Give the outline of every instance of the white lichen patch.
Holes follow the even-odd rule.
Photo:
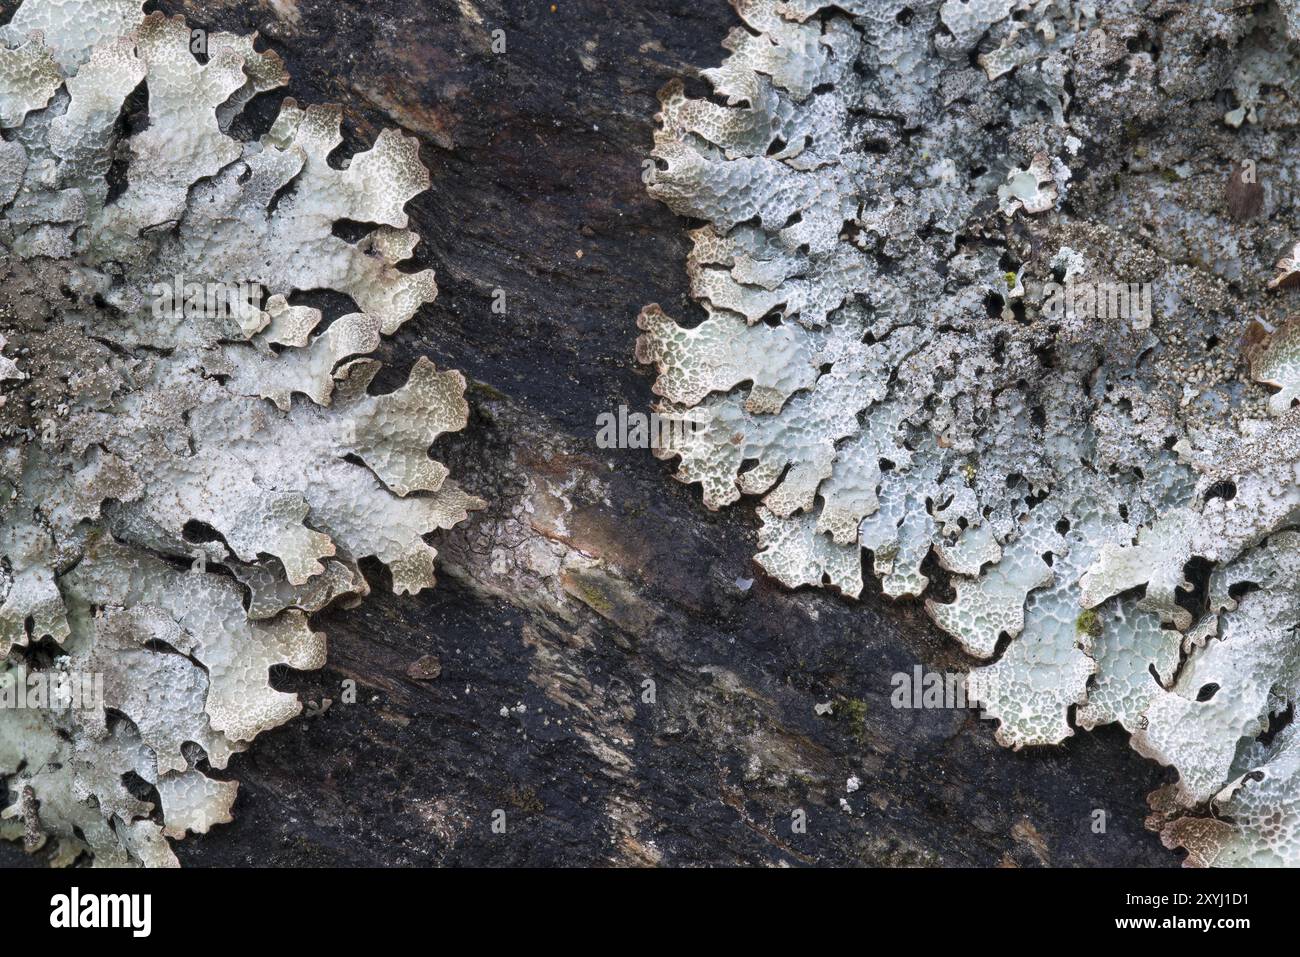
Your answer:
[[[1193,4],[1152,14],[1144,3],[1043,0],[732,0],[746,27],[730,34],[723,66],[701,72],[715,95],[693,99],[677,81],[663,89],[649,192],[696,221],[686,269],[705,320],[688,328],[652,305],[641,314],[637,358],[657,367],[660,410],[705,424],[657,453],[679,461],[678,478],[700,484],[708,508],[761,496],[760,566],[789,587],[825,585],[857,596],[865,551],[887,597],[922,597],[932,618],[981,663],[968,679],[1006,746],[1057,745],[1077,729],[1119,722],[1140,752],[1178,769],[1178,786],[1153,797],[1166,844],[1186,846],[1191,863],[1300,863],[1293,822],[1300,809],[1289,715],[1300,689],[1300,541],[1290,530],[1300,513],[1300,341],[1287,296],[1296,272],[1294,183],[1300,178],[1300,100],[1292,99],[1294,5],[1212,9]],[[1225,126],[1222,106],[1236,96],[1242,116]],[[1230,168],[1237,199],[1224,195]]]
[[[370,393],[379,364],[367,355],[437,294],[432,272],[402,269],[418,242],[403,207],[430,184],[415,141],[391,131],[341,164],[329,156],[341,143],[340,110],[284,102],[270,132],[251,143],[231,136],[232,125],[254,95],[284,86],[288,78],[278,57],[257,50],[252,37],[207,34],[204,56],[191,49],[192,32],[182,19],[143,13],[139,0],[27,0],[0,33],[0,651],[0,774],[7,786],[0,834],[52,847],[56,864],[91,855],[95,864],[175,864],[169,841],[229,820],[238,784],[209,776],[257,736],[299,714],[300,701],[270,684],[274,668],[316,669],[325,662],[325,639],[308,617],[333,601],[356,601],[370,590],[358,562],[372,556],[386,565],[399,594],[432,586],[435,552],[426,535],[455,525],[481,504],[458,488],[428,450],[437,437],[467,424],[464,378],[421,357],[395,392]],[[58,674],[95,676],[97,694],[73,707],[13,706],[15,685]],[[299,299],[328,289],[355,306],[335,317]]]

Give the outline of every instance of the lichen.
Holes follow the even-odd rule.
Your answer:
[[[887,596],[925,596],[932,554],[954,597],[925,601],[930,616],[982,664],[971,675],[1002,744],[1057,745],[1076,730],[1118,721],[1141,753],[1178,769],[1178,787],[1152,796],[1165,843],[1187,847],[1190,863],[1300,863],[1294,733],[1285,722],[1300,689],[1295,521],[1300,514],[1300,339],[1286,319],[1297,254],[1285,256],[1271,285],[1268,267],[1292,241],[1300,150],[1293,76],[1295,6],[1062,2],[1058,0],[732,0],[746,27],[731,32],[723,66],[702,72],[714,96],[692,99],[679,81],[663,89],[648,189],[678,213],[698,220],[687,265],[691,291],[707,318],[688,328],[652,306],[641,314],[637,358],[658,367],[659,410],[704,424],[656,453],[679,461],[678,478],[700,484],[709,509],[761,495],[758,563],[787,586],[828,585],[857,596],[864,548]]]
[[[102,699],[71,708],[0,708],[0,775],[8,778],[3,835],[52,845],[56,864],[92,854],[95,865],[176,863],[169,841],[229,819],[237,784],[208,776],[262,732],[290,720],[302,705],[269,682],[274,667],[320,668],[326,639],[308,620],[328,603],[357,601],[370,590],[358,561],[372,556],[387,566],[399,594],[432,586],[435,551],[424,536],[462,521],[478,505],[427,452],[437,436],[466,426],[465,380],[420,358],[396,392],[370,394],[379,363],[367,355],[437,294],[432,272],[402,269],[418,241],[403,206],[430,184],[413,139],[385,130],[371,147],[339,163],[341,111],[284,101],[269,133],[245,143],[231,129],[252,97],[286,85],[284,65],[245,36],[193,33],[183,19],[143,13],[141,0],[26,0],[0,32],[0,332],[0,437],[0,681],[83,673],[102,681]],[[309,303],[325,289],[350,299],[356,309],[336,317]]]

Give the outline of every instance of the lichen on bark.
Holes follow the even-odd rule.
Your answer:
[[[0,682],[7,691],[60,674],[97,677],[103,694],[76,707],[0,707],[0,775],[8,780],[1,834],[34,847],[53,840],[52,861],[66,864],[88,854],[96,864],[175,864],[169,841],[228,819],[238,785],[209,776],[261,732],[290,720],[302,705],[269,682],[273,667],[318,668],[325,662],[325,639],[308,617],[333,602],[356,602],[370,590],[358,562],[371,556],[386,565],[399,594],[432,586],[435,551],[425,536],[463,520],[480,502],[460,489],[428,454],[431,442],[467,424],[463,377],[421,358],[396,392],[370,394],[379,363],[368,355],[437,294],[432,272],[404,269],[419,238],[409,227],[404,204],[430,185],[414,139],[385,130],[370,148],[339,162],[341,112],[284,101],[270,131],[248,143],[232,136],[232,125],[253,97],[286,85],[285,65],[250,37],[193,31],[183,19],[143,13],[141,0],[26,0],[0,32],[0,535]],[[324,290],[349,298],[355,309],[336,316],[307,303]]]
[[[713,508],[761,495],[758,564],[788,586],[827,585],[858,596],[864,549],[887,596],[924,598],[942,573],[952,597],[926,599],[928,614],[980,663],[970,677],[1005,746],[1055,745],[1079,729],[1118,721],[1141,753],[1178,768],[1178,786],[1154,795],[1152,824],[1193,863],[1300,864],[1300,811],[1289,717],[1300,687],[1294,523],[1300,512],[1300,385],[1289,287],[1294,243],[1297,136],[1294,5],[928,0],[732,0],[744,24],[726,37],[727,59],[701,74],[712,94],[675,81],[663,89],[648,189],[678,213],[698,221],[687,265],[692,294],[707,318],[688,328],[652,305],[639,318],[638,359],[657,367],[661,411],[707,423],[658,450]]]

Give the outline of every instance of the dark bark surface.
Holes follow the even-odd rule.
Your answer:
[[[441,294],[384,347],[393,382],[422,354],[470,379],[471,425],[433,450],[489,508],[440,542],[440,584],[416,597],[394,597],[377,568],[367,603],[319,617],[331,645],[325,670],[275,675],[277,687],[299,691],[313,713],[261,737],[223,773],[241,782],[235,822],[176,845],[184,865],[481,865],[718,864],[1171,865],[1178,859],[1142,827],[1146,796],[1167,774],[1131,751],[1122,732],[1077,733],[1062,747],[1010,752],[993,742],[993,725],[967,710],[896,710],[889,704],[893,672],[963,669],[968,663],[913,602],[892,602],[870,588],[861,601],[778,587],[753,566],[756,518],[748,507],[712,513],[649,452],[597,449],[595,419],[603,411],[649,408],[651,375],[632,361],[636,312],[649,301],[688,318],[683,222],[647,196],[641,181],[660,85],[721,58],[720,41],[738,21],[723,0],[562,0],[554,5],[528,0],[195,0],[152,5],[212,29],[260,30],[293,74],[290,97],[345,106],[350,150],[365,148],[382,127],[398,125],[421,140],[433,187],[410,204],[421,266],[435,267]],[[242,134],[259,134],[274,116],[279,95],[256,101]],[[505,30],[506,53],[490,52],[494,29]],[[495,288],[506,291],[506,314],[491,311]],[[792,832],[794,810],[807,812],[807,833]],[[1094,809],[1107,812],[1106,833],[1092,832]],[[356,681],[357,703],[342,703],[346,680]],[[495,809],[505,811],[506,833],[491,830]],[[655,681],[655,703],[641,700],[645,680]]]

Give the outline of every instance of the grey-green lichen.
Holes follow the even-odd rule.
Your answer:
[[[26,0],[0,32],[0,623],[0,692],[37,677],[95,675],[103,695],[78,708],[0,706],[0,775],[6,786],[0,834],[52,847],[58,864],[90,855],[96,864],[175,864],[169,841],[229,819],[237,784],[208,776],[260,733],[296,716],[301,703],[269,683],[273,667],[320,668],[326,640],[307,618],[330,602],[359,600],[369,589],[357,562],[372,555],[388,566],[396,592],[414,592],[432,584],[434,551],[424,536],[462,521],[477,505],[427,453],[436,437],[466,425],[463,377],[420,359],[396,392],[369,393],[379,363],[366,356],[437,293],[432,273],[402,270],[417,243],[403,206],[430,184],[415,141],[388,130],[344,164],[329,160],[340,141],[340,110],[284,102],[270,131],[253,143],[231,136],[232,125],[252,96],[283,86],[288,78],[277,55],[257,50],[251,37],[194,34],[182,19],[143,14],[141,0]],[[333,318],[297,299],[319,289],[350,296],[356,311]],[[367,226],[354,242],[335,235],[340,222]],[[129,115],[142,100],[147,91],[147,117]]]
[[[975,658],[980,700],[1006,746],[1055,745],[1078,729],[1120,722],[1138,751],[1178,769],[1178,784],[1152,796],[1154,825],[1195,864],[1300,864],[1300,794],[1291,710],[1300,692],[1300,540],[1289,530],[1300,511],[1300,335],[1287,319],[1298,254],[1283,258],[1270,292],[1269,267],[1294,240],[1300,167],[1300,101],[1294,94],[1296,5],[1180,4],[1146,0],[732,0],[746,26],[731,32],[723,65],[702,72],[714,95],[693,98],[679,81],[663,89],[649,192],[696,221],[688,263],[691,291],[707,318],[688,328],[651,306],[639,318],[638,359],[658,366],[662,410],[708,423],[657,454],[679,458],[679,479],[700,483],[708,508],[762,495],[759,563],[783,583],[861,592],[864,548],[888,596],[924,596],[933,559],[952,585],[953,600],[925,602],[931,617]]]

